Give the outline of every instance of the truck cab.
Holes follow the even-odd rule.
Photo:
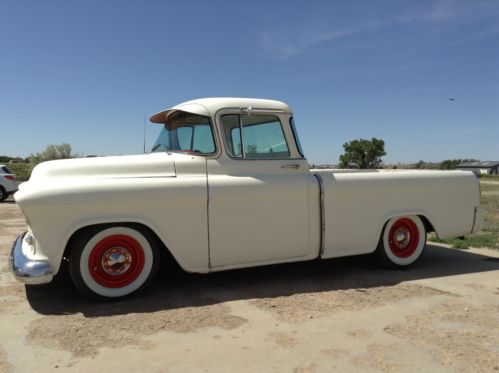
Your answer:
[[[211,269],[243,266],[248,263],[298,260],[317,256],[319,249],[318,229],[319,209],[319,188],[317,179],[310,173],[308,162],[303,155],[294,124],[291,109],[285,104],[277,101],[256,99],[206,99],[180,105],[151,117],[151,121],[165,125],[152,151],[174,151],[196,155],[205,155],[207,162],[209,223],[210,227],[210,265]]]

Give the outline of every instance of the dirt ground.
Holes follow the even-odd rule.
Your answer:
[[[0,205],[0,372],[91,371],[191,372],[195,371],[282,372],[376,371],[387,372],[495,372],[499,371],[499,252],[485,249],[458,250],[430,244],[417,266],[405,271],[391,271],[378,268],[365,257],[349,258],[272,266],[205,275],[194,275],[163,268],[153,287],[136,299],[114,303],[96,303],[87,301],[78,294],[66,276],[48,285],[27,287],[15,281],[8,269],[8,256],[13,241],[26,227],[20,211],[12,201]]]

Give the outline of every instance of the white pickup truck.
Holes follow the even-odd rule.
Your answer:
[[[150,154],[142,155],[64,160],[42,163],[34,169],[29,181],[22,185],[14,197],[25,216],[29,229],[14,242],[9,263],[17,279],[28,284],[48,283],[66,264],[77,288],[86,295],[104,298],[122,298],[143,289],[156,274],[161,250],[167,250],[185,271],[202,273],[269,264],[373,253],[382,263],[397,267],[408,267],[420,257],[425,246],[427,232],[434,231],[441,238],[461,236],[478,231],[483,223],[483,211],[480,206],[479,182],[472,172],[461,171],[337,172],[330,170],[311,170],[300,146],[290,107],[280,101],[234,98],[210,98],[186,102],[152,116],[151,121],[164,126]]]

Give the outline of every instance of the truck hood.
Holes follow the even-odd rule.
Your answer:
[[[59,178],[94,178],[105,179],[128,178],[169,177],[176,177],[174,161],[172,156],[165,153],[152,153],[154,154],[125,156],[100,157],[69,159],[44,162],[38,165],[33,170],[29,182],[33,182],[48,181]]]

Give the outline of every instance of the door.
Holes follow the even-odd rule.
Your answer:
[[[264,114],[260,115],[252,113],[252,116],[235,114],[223,115],[219,118],[227,153],[226,157],[208,160],[209,216],[210,267],[216,267],[275,262],[306,256],[309,251],[309,189],[311,185],[308,162],[303,158],[294,156],[289,147],[290,135],[286,136],[279,116]]]

